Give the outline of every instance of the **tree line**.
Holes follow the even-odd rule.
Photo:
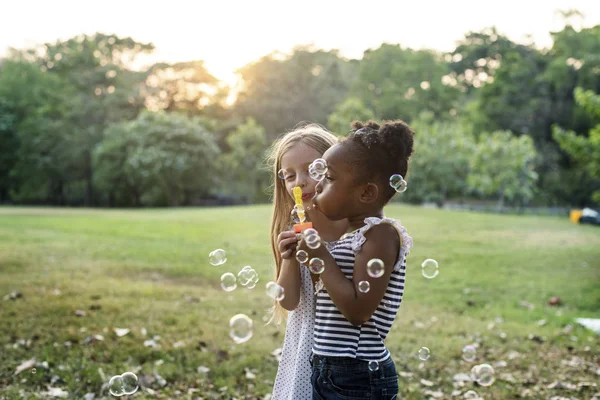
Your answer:
[[[389,43],[364,52],[362,59],[346,59],[335,52],[300,46],[290,54],[271,53],[237,71],[240,78],[238,87],[231,88],[211,75],[200,61],[155,64],[141,71],[130,68],[137,57],[154,51],[154,45],[110,34],[83,35],[26,49],[13,49],[0,62],[0,203],[129,207],[261,202],[269,199],[269,171],[264,163],[266,149],[275,138],[303,121],[319,122],[340,136],[346,134],[353,119],[403,119],[414,126],[416,143],[405,200],[417,203],[476,198],[496,201],[500,204],[589,206],[600,203],[600,25],[576,30],[568,21],[562,31],[552,32],[554,43],[550,49],[538,49],[532,44],[515,43],[493,28],[465,34],[451,53],[416,50]],[[234,90],[237,100],[231,105],[226,101]]]

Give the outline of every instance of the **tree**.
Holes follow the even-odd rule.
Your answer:
[[[144,205],[167,205],[174,206],[190,204],[198,197],[207,196],[212,190],[215,183],[216,165],[220,151],[214,140],[212,133],[206,130],[200,120],[176,114],[144,112],[134,121],[122,123],[107,130],[107,141],[100,144],[94,153],[95,167],[99,169],[99,178],[102,186],[109,188],[121,180],[117,187],[122,191],[133,187],[134,200]],[[113,194],[122,198],[124,194]]]
[[[440,207],[448,198],[463,198],[467,193],[467,179],[470,167],[469,162],[475,146],[474,138],[468,127],[462,125],[456,121],[434,121],[432,113],[424,113],[412,125],[415,132],[415,152],[410,161],[409,170],[407,181],[409,182],[408,190],[403,194],[403,198],[411,202],[436,202]]]
[[[443,61],[442,56],[434,51],[403,49],[398,45],[384,44],[376,50],[366,50],[360,63],[358,77],[352,89],[352,95],[359,98],[379,117],[383,119],[402,119],[408,121],[415,120],[422,111],[431,111],[436,118],[447,118],[452,113],[456,112],[459,102],[459,90],[444,78],[450,71],[447,63]]]
[[[581,88],[576,88],[574,94],[577,104],[581,106],[597,124],[589,132],[589,136],[579,135],[572,131],[566,131],[557,125],[553,126],[553,133],[554,137],[561,147],[572,159],[578,168],[585,170],[596,183],[593,187],[596,188],[593,194],[595,203],[600,203],[600,161],[600,96],[591,91],[585,91]]]
[[[65,204],[66,185],[72,174],[71,161],[75,154],[71,149],[72,131],[66,126],[65,119],[68,109],[68,101],[73,92],[72,87],[58,77],[42,72],[38,65],[14,59],[8,59],[3,61],[0,71],[0,97],[3,101],[4,138],[3,145],[10,148],[10,153],[3,155],[5,169],[3,183],[12,201],[27,203],[44,203]]]
[[[17,161],[17,155],[19,147],[18,133],[16,127],[16,117],[12,109],[12,105],[7,101],[0,97],[0,204],[10,200],[9,194],[11,189],[10,174],[14,167]]]
[[[279,134],[288,130],[304,120],[324,124],[338,103],[347,96],[355,64],[342,60],[335,51],[326,52],[321,50],[315,51],[309,48],[297,48],[288,58],[276,53],[264,57],[257,62],[246,66],[239,70],[242,80],[241,89],[235,106],[236,114],[243,118],[251,117],[265,128],[269,140],[275,139]]]
[[[93,176],[92,153],[94,148],[102,139],[103,133],[108,125],[121,121],[135,118],[145,104],[140,101],[137,86],[145,74],[127,70],[128,66],[141,54],[151,52],[154,48],[152,44],[139,43],[130,38],[121,38],[115,35],[107,35],[99,33],[91,36],[82,35],[19,52],[13,51],[10,58],[35,64],[44,73],[62,81],[69,89],[69,96],[63,96],[67,105],[60,119],[62,134],[68,138],[68,150],[70,175],[68,181],[61,183],[68,187],[70,194],[69,203],[96,204]]]
[[[171,64],[163,63],[156,64],[149,68],[146,79],[141,86],[141,94],[145,101],[146,108],[153,111],[163,110],[170,112],[174,111],[186,113],[191,116],[198,115],[201,110],[212,102],[212,98],[218,92],[217,79],[206,70],[203,61],[191,61]]]
[[[339,135],[343,135],[350,130],[352,121],[357,120],[362,121],[366,121],[375,119],[375,114],[371,110],[367,108],[359,98],[353,97],[349,97],[337,106],[335,110],[329,117],[328,122],[328,126],[331,131]]]
[[[502,207],[505,200],[525,204],[534,196],[534,186],[537,179],[537,174],[534,170],[534,162],[537,155],[532,138],[526,135],[515,137],[510,131],[497,131],[490,134],[486,133],[480,136],[470,160],[470,172],[467,179],[470,188],[477,194],[485,196],[495,196],[498,201],[498,208]]]
[[[222,155],[222,171],[220,175],[222,180],[221,191],[245,199],[246,202],[251,203],[268,199],[265,189],[269,183],[270,170],[266,168],[263,163],[266,156],[265,152],[268,146],[264,128],[256,123],[253,119],[249,118],[245,123],[238,126],[236,130],[227,137],[226,141],[230,151]]]

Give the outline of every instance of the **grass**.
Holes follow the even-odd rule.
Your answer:
[[[96,399],[109,397],[106,387],[109,377],[131,370],[139,376],[143,386],[132,398],[256,399],[270,392],[278,365],[272,351],[283,344],[284,326],[264,325],[270,301],[264,294],[264,284],[271,279],[273,266],[269,243],[269,206],[219,208],[140,210],[106,210],[0,207],[0,297],[18,291],[21,298],[0,301],[0,399],[46,398],[50,387],[63,389],[71,399],[94,393]],[[599,336],[573,322],[576,317],[600,318],[600,228],[574,225],[564,218],[496,215],[426,209],[402,205],[390,205],[386,215],[401,219],[416,243],[410,255],[405,300],[387,342],[400,372],[401,398],[414,399],[434,397],[459,398],[471,388],[486,399],[543,398],[556,395],[592,398],[600,371]],[[240,287],[229,294],[220,288],[219,276],[226,271],[237,273],[244,265],[252,265],[262,278],[254,291]],[[455,373],[468,373],[473,365],[485,362],[496,366],[496,383],[486,388],[468,381],[462,386],[452,380]],[[228,336],[229,317],[243,312],[255,320],[252,340],[236,346]],[[421,276],[419,265],[426,258],[435,258],[440,264],[440,275],[431,281]],[[207,254],[215,248],[227,249],[228,263],[215,268],[208,263]],[[461,348],[474,342],[478,347],[476,363],[461,360]],[[30,368],[15,376],[16,366],[35,357],[35,374]],[[422,363],[416,353],[422,345],[432,350],[430,359]],[[119,338],[112,328],[129,328],[131,333]],[[157,336],[158,348],[145,347],[143,342]],[[561,306],[548,306],[550,296],[560,296]],[[554,381],[562,381],[567,388],[551,387]],[[208,373],[197,372],[199,365],[210,368]],[[92,335],[102,335],[103,340],[89,341]],[[75,310],[85,311],[85,316],[74,315]]]

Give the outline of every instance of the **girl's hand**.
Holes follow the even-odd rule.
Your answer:
[[[294,230],[280,232],[278,236],[278,249],[283,259],[294,259],[295,257],[296,249],[298,238]]]

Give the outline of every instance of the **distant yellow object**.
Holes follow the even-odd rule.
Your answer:
[[[570,214],[570,218],[571,222],[576,223],[576,224],[579,223],[579,219],[581,218],[582,214],[582,210],[571,210]]]

